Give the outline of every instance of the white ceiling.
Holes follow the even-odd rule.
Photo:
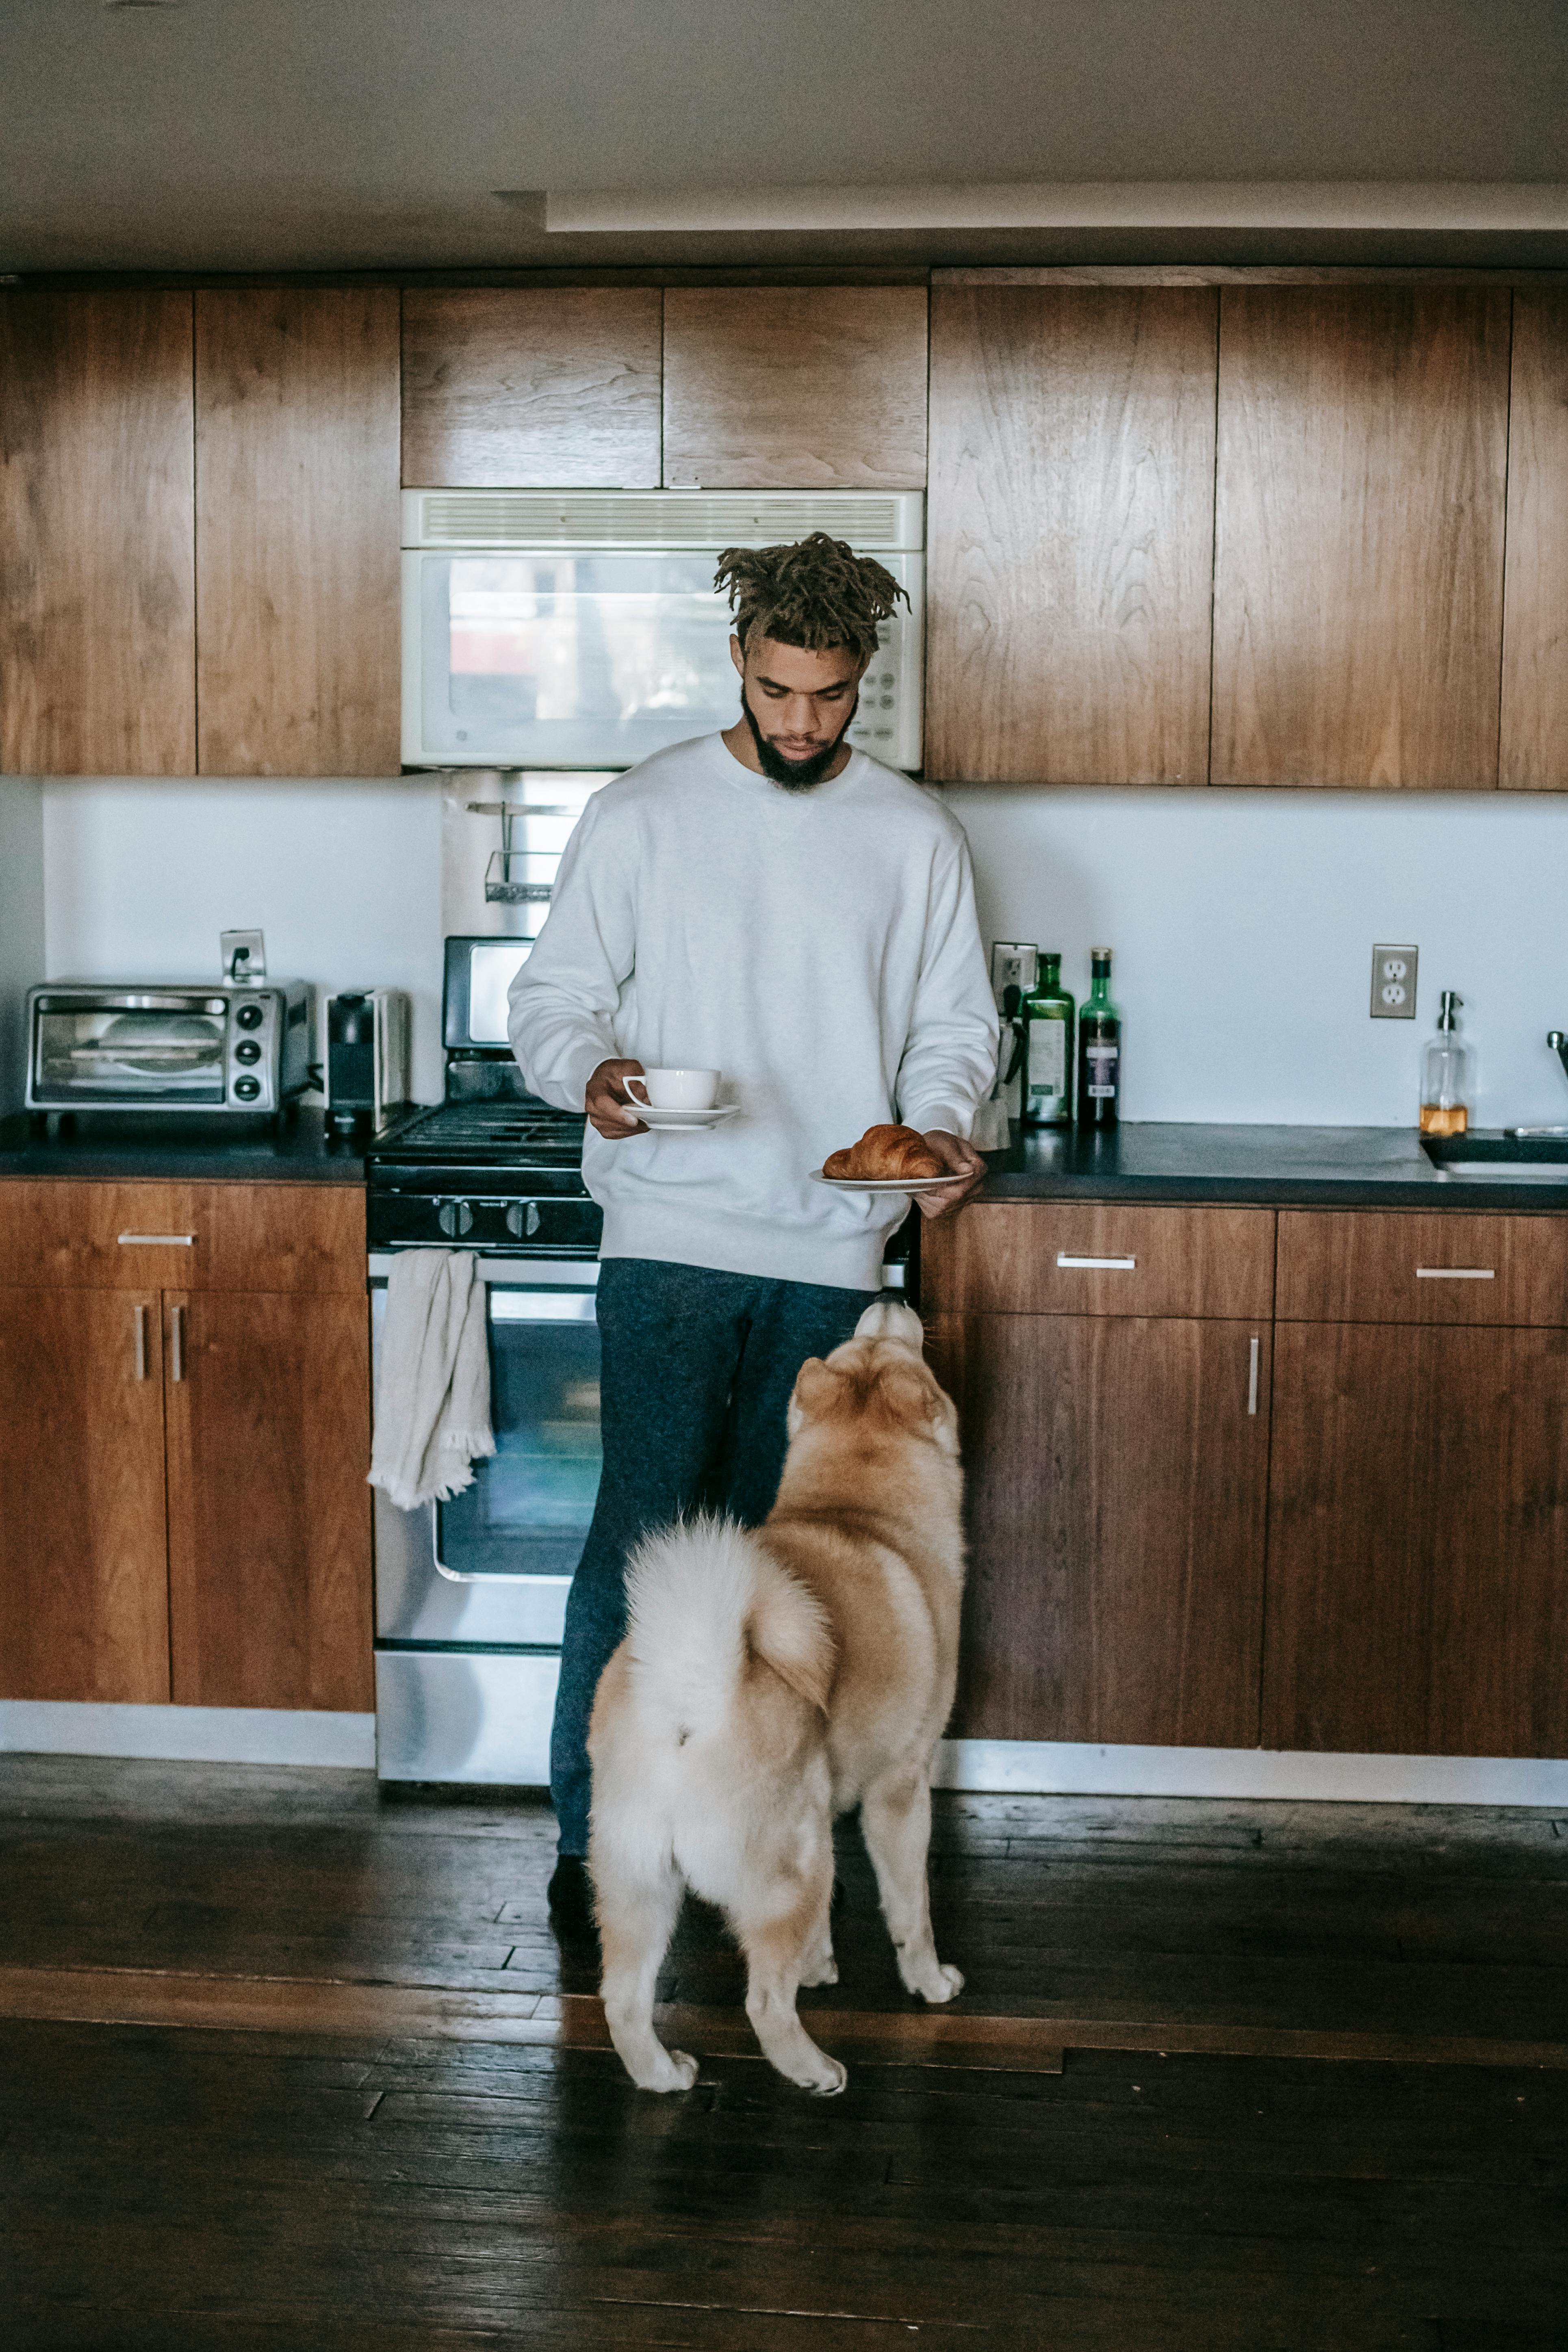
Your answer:
[[[1568,234],[1336,233],[1160,226],[944,232],[938,228],[545,232],[542,203],[502,203],[495,193],[717,191],[735,190],[1048,182],[1561,182],[1568,177],[1568,4],[1562,0],[183,0],[183,5],[104,5],[104,0],[5,0],[0,10],[0,270],[576,267],[585,263],[998,258],[1568,258]]]

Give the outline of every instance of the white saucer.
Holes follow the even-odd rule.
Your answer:
[[[644,1126],[654,1131],[682,1131],[710,1128],[738,1112],[739,1104],[720,1104],[705,1108],[644,1108],[635,1103],[629,1107],[636,1108]]]
[[[831,1188],[874,1193],[901,1193],[914,1195],[962,1182],[963,1179],[956,1173],[945,1173],[940,1177],[900,1180],[891,1179],[871,1180],[828,1177],[819,1169],[809,1172],[809,1180],[822,1183]]]

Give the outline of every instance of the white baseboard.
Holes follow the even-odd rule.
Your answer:
[[[71,1754],[225,1763],[375,1769],[375,1717],[374,1713],[12,1700],[0,1700],[0,1751]]]
[[[1415,1803],[1568,1807],[1568,1760],[1380,1755],[959,1739],[939,1745],[932,1785],[961,1791],[1289,1800],[1333,1802]]]

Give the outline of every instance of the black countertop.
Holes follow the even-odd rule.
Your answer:
[[[988,1155],[992,1171],[979,1198],[985,1201],[1069,1199],[1275,1206],[1568,1213],[1568,1165],[1523,1179],[1458,1177],[1441,1172],[1427,1160],[1414,1129],[1130,1122],[1102,1134],[1029,1135],[1005,1154]]]
[[[992,1171],[979,1197],[983,1201],[1079,1199],[1156,1202],[1357,1208],[1489,1210],[1568,1213],[1568,1166],[1530,1179],[1453,1177],[1430,1165],[1413,1129],[1127,1122],[1106,1134],[1016,1137],[1009,1153],[987,1155]],[[292,1181],[363,1184],[363,1143],[328,1137],[321,1110],[305,1108],[276,1133],[265,1124],[195,1119],[177,1130],[167,1121],[79,1114],[75,1126],[36,1134],[24,1113],[0,1119],[0,1177],[67,1178],[102,1181]]]
[[[64,1125],[52,1119],[47,1133],[36,1132],[24,1112],[0,1119],[0,1178],[74,1178],[86,1181],[288,1181],[364,1184],[363,1142],[340,1139],[327,1135],[322,1109],[303,1108],[274,1132],[268,1121],[195,1116],[179,1123],[134,1114],[79,1114]]]

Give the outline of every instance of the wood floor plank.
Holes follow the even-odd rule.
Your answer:
[[[577,2049],[609,2046],[601,2005],[595,1997],[279,1978],[252,1979],[171,1971],[37,1969],[0,1966],[0,2016],[47,2021],[291,2032],[350,2033],[523,2042]],[[989,2056],[1001,2070],[1059,2072],[1064,2050],[1087,2049],[1343,2062],[1568,2071],[1568,2041],[1516,2040],[1489,2036],[1341,2032],[1162,2020],[976,2013],[963,2010],[899,2013],[803,2010],[833,2049],[910,2065],[957,2055],[971,2066]],[[666,2042],[705,2053],[752,2056],[756,2041],[743,2014],[678,2004],[660,2004],[655,2018]]]

